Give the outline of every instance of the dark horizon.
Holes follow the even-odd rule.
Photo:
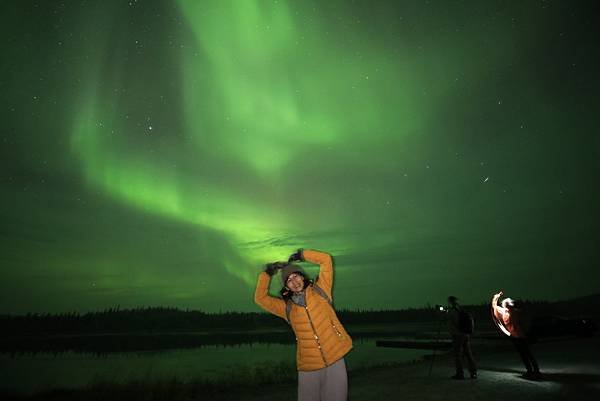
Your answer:
[[[128,312],[157,310],[181,312],[198,313],[209,315],[242,314],[262,314],[266,316],[271,316],[268,312],[262,310],[254,311],[232,310],[208,311],[200,309],[185,309],[174,306],[160,305],[141,305],[133,307],[121,307],[119,304],[105,309],[81,311],[71,309],[57,312],[37,312],[33,311],[20,314],[0,313],[0,317],[15,317],[36,316],[41,317],[48,316],[57,317],[63,315],[74,315],[81,316],[117,312]],[[413,306],[397,309],[379,309],[359,308],[355,309],[335,308],[342,313],[380,313],[395,312],[418,311],[435,309],[436,305],[447,305],[446,299],[439,302],[433,303],[428,303],[418,306]],[[571,303],[594,298],[600,300],[600,292],[569,298],[550,300],[537,299],[517,298],[527,304],[552,304]],[[477,303],[463,304],[459,302],[460,305],[467,308],[476,307],[489,306],[490,300]],[[279,318],[273,317],[275,320]]]

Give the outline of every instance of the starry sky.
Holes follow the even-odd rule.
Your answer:
[[[498,289],[516,298],[555,300],[599,292],[600,175],[598,11],[594,1],[296,1],[274,0],[203,1],[51,1],[11,0],[0,3],[2,52],[0,79],[1,146],[0,161],[0,313],[87,311],[112,307],[169,306],[210,311],[258,311],[253,302],[254,283],[265,262],[285,259],[299,247],[329,251],[336,259],[335,307],[359,309],[402,308],[441,303],[452,293],[464,303],[483,303]]]

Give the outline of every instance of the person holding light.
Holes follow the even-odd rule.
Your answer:
[[[491,307],[492,317],[497,327],[506,335],[510,338],[525,366],[526,372],[522,377],[535,380],[541,378],[541,375],[538,364],[530,349],[530,341],[527,335],[527,330],[528,320],[522,308],[522,302],[508,298],[501,301],[500,306],[498,303],[499,299],[503,294],[502,290],[492,296]]]

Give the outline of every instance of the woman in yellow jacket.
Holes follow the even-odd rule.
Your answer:
[[[352,349],[352,340],[339,321],[331,304],[333,280],[333,261],[329,254],[313,250],[300,250],[289,257],[288,263],[276,263],[268,264],[264,272],[260,273],[255,293],[255,302],[267,311],[288,321],[295,333],[297,342],[296,354],[298,374],[298,401],[345,401],[347,397],[347,376],[344,356]],[[310,281],[301,267],[291,262],[304,261],[319,264],[320,268],[319,274],[314,283]],[[271,277],[280,269],[283,286],[280,297],[269,296],[268,291]]]

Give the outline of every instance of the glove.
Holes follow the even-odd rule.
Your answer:
[[[289,263],[296,261],[304,261],[303,254],[303,249],[298,249],[296,253],[293,254],[289,257],[288,262]]]
[[[277,273],[277,271],[283,267],[285,265],[281,262],[273,262],[275,263],[270,263],[266,264],[265,271],[269,276],[272,276]]]

